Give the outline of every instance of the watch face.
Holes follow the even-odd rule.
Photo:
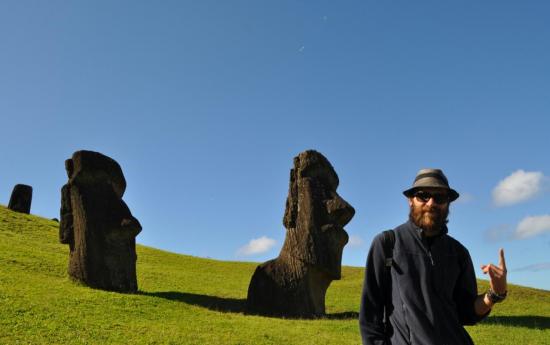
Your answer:
[[[491,289],[490,288],[487,294],[487,295],[489,298],[493,303],[497,303],[501,302],[506,298],[507,292],[504,292],[504,293],[500,295],[496,293]]]

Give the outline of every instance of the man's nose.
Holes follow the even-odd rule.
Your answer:
[[[355,211],[353,207],[337,194],[335,194],[333,198],[327,201],[326,205],[328,213],[332,221],[336,222],[338,225],[343,226],[347,224],[353,217],[355,213]]]
[[[435,205],[434,199],[435,198],[431,197],[424,203],[428,206],[433,207],[434,203]]]

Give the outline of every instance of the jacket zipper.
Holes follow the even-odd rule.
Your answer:
[[[428,256],[430,260],[432,266],[436,266],[435,265],[431,252],[432,251],[428,251]]]

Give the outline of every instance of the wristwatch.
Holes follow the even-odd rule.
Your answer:
[[[497,293],[490,288],[489,289],[486,294],[489,299],[492,303],[497,303],[501,302],[505,299],[507,295],[507,291],[503,292],[505,293],[499,294]]]

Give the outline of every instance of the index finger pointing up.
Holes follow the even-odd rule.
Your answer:
[[[506,267],[506,264],[504,255],[504,251],[503,248],[500,248],[499,253],[499,267],[503,269],[507,268]]]

